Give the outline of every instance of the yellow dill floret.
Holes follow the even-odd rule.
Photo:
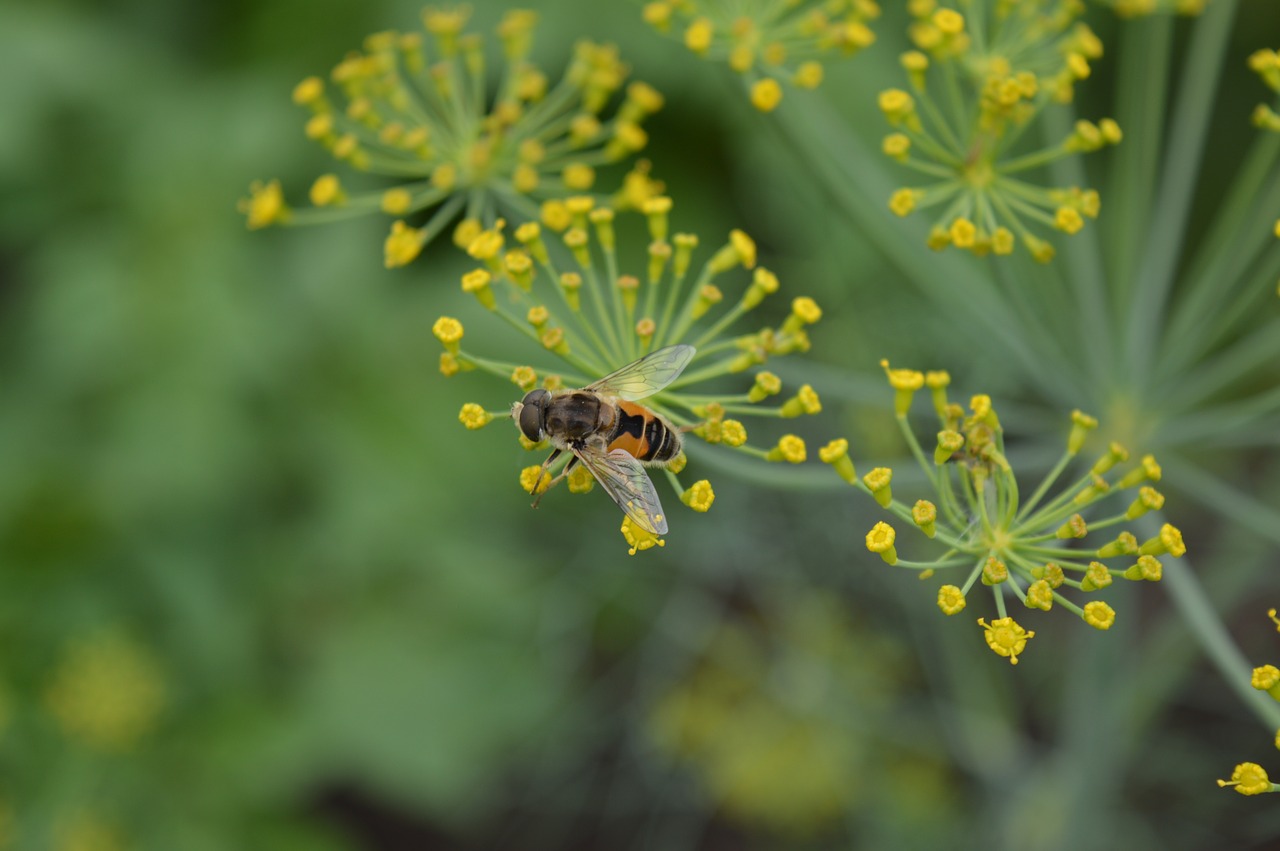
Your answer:
[[[439,360],[439,369],[442,375],[446,377],[450,377],[458,373],[461,369],[461,365],[454,354],[447,351],[441,353]]]
[[[715,495],[711,485],[708,480],[700,480],[681,494],[681,501],[695,511],[703,513],[709,510],[715,500]]]
[[[876,523],[867,534],[865,540],[866,546],[869,551],[880,555],[885,562],[891,565],[895,564],[897,560],[897,555],[895,546],[896,532],[893,527],[882,521]]]
[[[533,389],[537,383],[537,374],[533,367],[529,366],[518,366],[513,369],[511,376],[511,381],[519,387],[523,391],[527,392]]]
[[[773,373],[766,371],[757,372],[752,388],[748,392],[748,401],[752,403],[758,403],[769,396],[777,394],[781,389],[781,380]]]
[[[484,229],[483,225],[478,219],[470,218],[464,218],[454,227],[451,239],[457,247],[465,251],[468,246],[476,239]]]
[[[989,556],[984,565],[981,576],[982,581],[985,585],[992,586],[1002,583],[1008,580],[1009,576],[1007,565],[1001,560],[993,556]]]
[[[590,166],[583,163],[571,163],[564,168],[561,175],[562,182],[567,189],[574,191],[588,191],[594,183],[596,177],[595,170]]]
[[[1056,537],[1060,539],[1066,539],[1073,538],[1078,539],[1086,537],[1088,530],[1087,524],[1083,517],[1078,513],[1073,515],[1056,530]]]
[[[914,100],[911,95],[901,89],[891,88],[881,92],[878,98],[878,105],[893,124],[899,124],[901,120],[914,111]]]
[[[960,588],[953,585],[944,585],[939,590],[937,604],[940,610],[948,616],[957,614],[966,607],[966,600]]]
[[[943,8],[936,11],[932,17],[932,24],[945,36],[955,36],[964,31],[964,17],[957,11],[947,8]]]
[[[382,211],[391,215],[402,215],[410,211],[413,205],[413,196],[408,190],[401,187],[397,187],[387,190],[382,194],[380,204]]]
[[[1251,679],[1251,685],[1254,689],[1262,691],[1269,691],[1280,685],[1280,669],[1269,664],[1253,668]]]
[[[892,158],[903,161],[908,157],[911,147],[911,139],[904,133],[892,133],[883,138],[882,145],[882,152]],[[891,209],[897,212],[891,199]],[[914,207],[914,198],[910,206]]]
[[[569,491],[574,494],[582,494],[590,492],[594,488],[595,480],[591,473],[583,465],[577,465],[568,474],[566,478]]]
[[[546,492],[551,485],[552,475],[540,465],[533,465],[522,469],[519,478],[521,488],[531,494],[540,494]]]
[[[513,249],[506,252],[502,261],[502,267],[508,277],[519,287],[527,292],[531,289],[534,274],[533,265],[533,260],[529,253],[522,249]]]
[[[559,327],[554,327],[548,329],[541,334],[539,338],[542,345],[547,349],[561,355],[567,355],[570,349],[563,328]]]
[[[712,22],[707,17],[702,17],[693,21],[684,33],[684,42],[687,48],[698,55],[705,55],[711,45],[714,33]]]
[[[779,412],[782,417],[789,418],[805,415],[813,415],[821,412],[822,408],[820,398],[810,385],[806,384],[801,386],[796,395],[783,404]]]
[[[750,89],[750,100],[753,106],[758,110],[765,113],[772,112],[780,103],[783,97],[783,92],[781,86],[777,80],[769,77],[765,77],[755,82]]]
[[[1068,234],[1074,234],[1083,228],[1084,222],[1080,213],[1077,209],[1070,207],[1060,207],[1055,211],[1054,222],[1054,226],[1058,229]]]
[[[1053,603],[1053,592],[1048,582],[1042,579],[1034,582],[1029,586],[1023,603],[1029,608],[1034,608],[1046,611],[1051,610]]]
[[[1104,455],[1100,456],[1091,469],[1091,473],[1095,475],[1103,475],[1119,463],[1126,461],[1129,456],[1128,450],[1119,443],[1112,442]]]
[[[1033,577],[1045,580],[1051,589],[1056,589],[1061,587],[1065,581],[1065,574],[1062,568],[1058,564],[1050,562],[1041,567],[1033,568],[1031,572]]]
[[[814,89],[821,85],[824,78],[824,68],[819,62],[810,60],[802,63],[798,66],[792,78],[792,82],[799,88],[808,89]]]
[[[621,527],[621,531],[629,547],[628,554],[633,556],[638,552],[647,550],[655,546],[660,547],[665,547],[665,540],[652,533],[633,524],[630,518],[625,517]]]
[[[492,310],[496,308],[496,298],[491,288],[492,276],[488,269],[478,268],[464,274],[461,279],[462,291],[474,294],[484,308]]]
[[[1147,581],[1156,582],[1162,579],[1162,564],[1154,555],[1144,554],[1139,557],[1136,563],[1124,571],[1124,577],[1132,581]]]
[[[311,105],[320,101],[324,95],[324,83],[318,76],[309,76],[296,85],[292,93],[292,100],[299,105]]]
[[[1086,570],[1081,585],[1082,591],[1091,591],[1105,588],[1111,585],[1113,581],[1112,573],[1102,562],[1092,561]]]
[[[1167,553],[1175,558],[1181,557],[1187,551],[1181,532],[1175,527],[1167,523],[1162,526],[1158,535],[1143,543],[1138,551],[1142,554],[1155,556]]]
[[[1015,246],[1015,238],[1013,232],[1003,226],[999,226],[993,231],[991,239],[991,246],[992,250],[996,255],[1005,256],[1012,254]]]
[[[258,229],[285,222],[289,220],[291,212],[284,200],[280,183],[277,178],[265,183],[255,180],[250,186],[250,196],[239,201],[237,210],[246,215],[246,224],[249,229]]]
[[[460,321],[452,317],[440,316],[432,326],[432,333],[445,347],[447,351],[456,354],[458,350],[458,345],[464,334],[464,328]]]
[[[477,430],[482,428],[494,419],[493,415],[484,410],[480,405],[473,403],[467,403],[462,406],[459,415],[459,421],[469,430]]]
[[[904,417],[908,412],[915,392],[924,386],[925,378],[924,374],[920,371],[908,369],[891,369],[888,359],[881,359],[880,365],[885,372],[890,385],[895,391],[895,412],[898,417]]]
[[[543,305],[536,305],[528,309],[526,316],[527,322],[540,332],[550,319],[550,314],[547,308]]]
[[[982,618],[978,618],[978,623],[984,630],[984,637],[989,647],[999,655],[1009,658],[1012,664],[1017,664],[1019,654],[1024,652],[1028,641],[1034,637],[1035,633],[1024,629],[1010,617],[998,618],[989,624]]]
[[[956,431],[948,429],[938,432],[934,456],[935,464],[940,466],[944,464],[957,452],[964,446],[965,439],[963,435]]]
[[[1153,455],[1147,455],[1142,458],[1138,467],[1128,472],[1117,484],[1117,488],[1124,489],[1137,486],[1146,481],[1159,481],[1162,477],[1162,470]]]
[[[147,648],[118,632],[110,631],[82,639],[68,647],[44,693],[44,704],[64,734],[96,750],[117,753],[131,750],[139,740],[154,728],[167,702],[162,669]]]
[[[763,267],[758,267],[754,270],[752,281],[742,299],[741,306],[743,311],[753,309],[767,296],[777,291],[780,286],[777,276],[769,270]]]
[[[497,257],[504,247],[505,239],[501,231],[503,223],[499,219],[498,226],[492,229],[482,230],[466,247],[467,254],[476,260],[489,260]]]
[[[734,447],[738,447],[744,445],[747,440],[747,432],[744,425],[739,421],[731,419],[727,419],[722,422],[720,426],[720,442],[727,446]]]
[[[720,274],[739,265],[747,269],[752,269],[756,263],[757,250],[754,241],[744,232],[738,229],[734,229],[730,233],[728,241],[709,261],[708,268],[712,274]]]
[[[819,450],[819,457],[822,462],[831,465],[838,475],[850,484],[854,484],[857,479],[856,471],[848,452],[849,445],[847,439],[838,438],[831,441]]]
[[[784,461],[795,464],[801,463],[806,460],[806,449],[804,441],[800,437],[788,434],[782,437],[774,448],[770,450],[766,457],[771,461]]]
[[[1144,486],[1139,489],[1139,496],[1131,504],[1125,514],[1126,519],[1134,519],[1154,510],[1159,510],[1163,507],[1165,498],[1160,492],[1149,486]]]
[[[1084,606],[1082,618],[1087,624],[1099,630],[1107,630],[1115,623],[1115,612],[1109,605],[1102,601],[1091,601]]]
[[[972,221],[964,217],[957,217],[949,227],[949,234],[951,242],[956,248],[973,248],[977,238],[977,229]]]
[[[928,538],[933,538],[936,533],[937,508],[931,501],[921,499],[917,501],[912,509],[912,520]]]
[[[1083,446],[1089,433],[1097,427],[1098,423],[1097,419],[1078,410],[1074,410],[1071,415],[1072,423],[1072,428],[1068,438],[1067,449],[1069,454],[1074,455],[1078,453]]]
[[[1131,533],[1126,531],[1120,533],[1116,539],[1100,548],[1096,552],[1096,556],[1101,559],[1109,558],[1121,555],[1130,555],[1138,553],[1139,547],[1136,537]]]
[[[402,220],[398,220],[392,224],[391,231],[384,243],[384,263],[386,268],[395,268],[405,266],[414,260],[420,253],[426,237],[425,232],[411,227]]]
[[[822,316],[822,310],[812,298],[802,296],[794,299],[792,303],[792,316],[804,324],[810,325],[819,321]]]
[[[316,179],[309,191],[309,196],[312,204],[318,207],[344,204],[346,197],[338,177],[333,174],[325,174]]]
[[[1237,765],[1232,773],[1230,781],[1216,780],[1220,788],[1231,786],[1241,795],[1255,795],[1275,791],[1275,786],[1271,783],[1265,770],[1257,764],[1245,762]]]
[[[892,503],[892,495],[891,484],[893,472],[890,468],[878,467],[863,476],[863,483],[881,506],[886,508]]]
[[[913,212],[924,193],[918,190],[907,188],[902,188],[895,191],[890,198],[889,207],[892,212],[903,218]]]

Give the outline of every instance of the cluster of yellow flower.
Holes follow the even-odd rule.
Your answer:
[[[407,264],[448,225],[459,218],[490,225],[499,215],[533,215],[538,201],[593,189],[597,167],[627,158],[648,144],[642,121],[662,107],[663,97],[646,83],[631,82],[616,112],[607,116],[606,109],[629,75],[614,46],[580,41],[562,78],[553,87],[544,73],[527,60],[537,19],[531,11],[508,11],[497,28],[505,61],[492,103],[485,95],[487,77],[485,43],[479,35],[464,33],[467,9],[429,9],[422,14],[431,49],[419,33],[381,32],[366,38],[365,51],[349,54],[330,75],[346,106],[338,108],[320,77],[308,77],[294,89],[293,100],[311,113],[304,132],[352,168],[401,181],[392,187],[365,192],[350,192],[336,174],[321,175],[310,188],[310,208],[295,209],[286,203],[279,181],[256,182],[241,206],[250,227],[326,222],[379,211],[397,218],[384,250],[387,267]],[[642,202],[654,189],[643,165],[627,179],[614,201],[616,207]],[[412,226],[402,218],[432,211],[423,224]]]
[[[483,308],[504,320],[556,364],[538,366],[495,361],[463,348],[464,325],[453,317],[440,317],[433,331],[444,347],[439,367],[446,376],[477,368],[512,382],[523,394],[540,387],[552,393],[568,388],[581,388],[627,364],[674,345],[693,348],[687,370],[644,394],[643,407],[677,430],[767,461],[802,462],[807,454],[801,437],[785,434],[769,449],[751,445],[740,416],[789,418],[821,411],[821,400],[809,385],[802,385],[790,398],[772,407],[760,403],[782,391],[781,381],[772,372],[756,371],[746,392],[713,392],[694,388],[760,367],[771,358],[809,350],[808,326],[820,319],[821,311],[812,298],[796,297],[783,323],[746,334],[726,335],[732,325],[780,288],[776,275],[756,263],[756,245],[744,232],[733,230],[727,241],[698,267],[692,265],[699,238],[691,233],[669,233],[670,198],[662,195],[645,203],[649,241],[644,274],[627,274],[620,267],[614,209],[595,204],[589,195],[545,205],[541,222],[525,222],[514,229],[514,245],[509,245],[504,221],[473,236],[466,252],[480,264],[462,276],[462,289],[475,296]],[[565,470],[572,458],[561,456],[559,466],[532,465],[521,472],[521,485],[531,493],[542,493],[565,472],[572,493],[591,490],[592,477],[580,467]],[[682,453],[665,469],[681,501],[696,511],[707,511],[715,497],[708,481],[684,489],[676,477],[686,463]],[[663,545],[660,536],[627,518],[622,529],[633,552]],[[471,430],[512,414],[469,403],[460,411],[460,422]],[[751,272],[736,298],[725,299],[724,278],[737,269]],[[542,449],[546,441],[535,443],[520,434],[525,449]]]
[[[1049,496],[1056,481],[1082,449],[1097,420],[1075,411],[1065,452],[1027,500],[1021,500],[1016,475],[1005,454],[1003,430],[989,396],[973,396],[968,411],[948,399],[949,373],[894,369],[882,363],[895,394],[895,415],[904,437],[936,495],[937,503],[922,498],[909,507],[893,496],[891,468],[878,467],[858,478],[844,438],[830,442],[819,454],[848,483],[867,493],[899,520],[916,528],[925,540],[942,544],[946,551],[931,560],[905,560],[897,554],[897,530],[888,522],[878,522],[866,536],[866,547],[889,564],[919,570],[926,579],[939,570],[957,568],[968,571],[962,585],[945,584],[938,591],[937,604],[944,614],[953,615],[965,609],[969,592],[979,580],[991,589],[998,618],[990,623],[978,619],[991,650],[1015,662],[1034,633],[1021,627],[1006,611],[1006,598],[1013,597],[1032,609],[1050,610],[1056,603],[1099,630],[1109,629],[1116,615],[1109,605],[1097,599],[1079,607],[1061,593],[1064,587],[1087,593],[1107,588],[1117,578],[1138,581],[1158,581],[1162,575],[1160,556],[1180,557],[1186,550],[1179,529],[1165,523],[1158,535],[1142,543],[1128,530],[1101,545],[1082,549],[1080,542],[1093,532],[1123,524],[1163,507],[1164,496],[1146,483],[1160,480],[1161,468],[1149,454],[1122,475],[1116,471],[1130,456],[1125,448],[1113,443],[1078,481]],[[915,391],[928,387],[940,426],[931,459],[927,455],[907,421]],[[1097,503],[1124,490],[1134,493],[1124,510],[1092,521],[1084,516]],[[1107,564],[1116,559],[1132,562],[1121,568]]]
[[[911,91],[895,88],[880,93],[879,106],[894,131],[883,140],[883,153],[931,181],[898,189],[890,199],[890,208],[901,217],[923,209],[938,208],[927,244],[938,250],[951,246],[982,254],[1010,255],[1019,239],[1035,259],[1046,262],[1054,257],[1053,245],[1032,233],[1032,224],[1074,234],[1099,213],[1098,192],[1078,187],[1043,188],[1015,176],[1064,157],[1119,143],[1123,135],[1114,120],[1080,121],[1060,143],[1028,152],[1019,148],[1024,132],[1048,103],[1072,101],[1075,84],[1091,75],[1091,62],[1102,56],[1102,43],[1086,25],[1076,20],[1083,6],[1075,0],[1034,0],[1018,3],[983,0],[965,4],[969,16],[933,0],[912,0],[910,36],[916,48],[901,54]]]
[[[678,27],[685,45],[695,54],[728,63],[747,83],[752,104],[764,113],[774,110],[784,97],[783,83],[806,89],[817,88],[824,78],[824,67],[818,59],[832,53],[851,55],[872,44],[876,38],[868,24],[881,13],[875,0],[801,0],[779,4],[771,0],[653,0],[644,6],[644,20],[665,34]]]
[[[1272,782],[1264,768],[1256,763],[1247,762],[1236,765],[1229,781],[1217,780],[1219,787],[1232,787],[1240,794],[1248,796],[1280,791],[1280,785]],[[1273,665],[1267,664],[1253,669],[1251,679],[1252,687],[1267,694],[1275,700],[1280,701],[1280,669]],[[1273,608],[1267,613],[1280,632],[1280,619],[1277,615],[1277,611]],[[1275,736],[1275,746],[1280,750],[1280,729]]]

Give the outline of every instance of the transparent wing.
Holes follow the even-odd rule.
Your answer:
[[[585,389],[610,394],[628,401],[638,400],[658,392],[666,387],[678,377],[692,359],[696,351],[693,346],[681,344],[659,349],[589,385]]]
[[[575,455],[634,524],[655,535],[667,534],[668,525],[656,490],[643,466],[633,456],[621,449],[617,449],[607,455],[589,448],[579,451],[575,450]]]

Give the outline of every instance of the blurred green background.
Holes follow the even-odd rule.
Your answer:
[[[407,269],[382,269],[383,218],[330,227],[248,233],[234,206],[252,179],[278,176],[295,199],[330,161],[305,139],[289,91],[302,76],[324,72],[372,31],[417,26],[417,3],[190,3],[0,4],[0,817],[0,849],[357,849],[1280,848],[1280,810],[1215,788],[1238,760],[1265,760],[1272,741],[1206,663],[1159,589],[1117,588],[1118,626],[1101,635],[1058,613],[1036,622],[1037,639],[1016,670],[987,651],[973,626],[939,618],[930,591],[863,550],[874,508],[821,469],[769,486],[698,466],[717,486],[712,516],[681,514],[665,549],[627,557],[609,501],[552,495],[533,513],[515,478],[528,459],[499,427],[468,434],[456,422],[463,401],[503,407],[513,389],[475,374],[443,380],[429,326],[438,314],[474,315],[455,284],[464,260],[443,242]],[[813,382],[828,405],[806,433],[813,447],[838,432],[852,435],[858,462],[894,460],[901,451],[889,407],[851,403],[879,384],[876,361],[950,368],[963,391],[993,393],[1011,431],[1053,429],[1044,445],[1060,446],[1066,419],[1046,420],[1020,374],[993,370],[983,345],[941,306],[924,302],[826,201],[820,186],[745,101],[739,80],[642,27],[637,3],[544,0],[535,57],[555,72],[578,37],[617,42],[634,73],[668,95],[645,152],[677,201],[674,223],[713,244],[733,226],[751,233],[791,294],[810,293],[827,309],[810,359],[783,377]],[[1261,614],[1277,600],[1273,545],[1227,526],[1216,536],[1185,500],[1172,514],[1205,564],[1250,558],[1259,565],[1229,587],[1210,586],[1240,644],[1267,662],[1280,642]],[[881,46],[828,70],[827,96],[865,116],[872,92],[894,78],[897,35],[884,25]],[[1280,23],[1262,2],[1237,20],[1236,54],[1280,41]],[[1275,505],[1277,452],[1252,453],[1250,491]],[[1248,105],[1263,96],[1240,62],[1222,83],[1223,98]],[[474,28],[489,30],[506,5],[477,2]],[[1107,66],[1083,95],[1107,102]],[[1216,145],[1226,161],[1249,127]],[[868,116],[865,139],[879,139],[879,117]]]

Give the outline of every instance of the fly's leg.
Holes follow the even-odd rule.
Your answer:
[[[562,453],[563,450],[556,448],[551,454],[543,463],[535,482],[540,483],[548,468]],[[534,500],[532,504],[532,508],[537,508],[543,494],[561,478],[557,477],[550,482],[545,490],[537,492]],[[536,483],[534,490],[538,491]]]

